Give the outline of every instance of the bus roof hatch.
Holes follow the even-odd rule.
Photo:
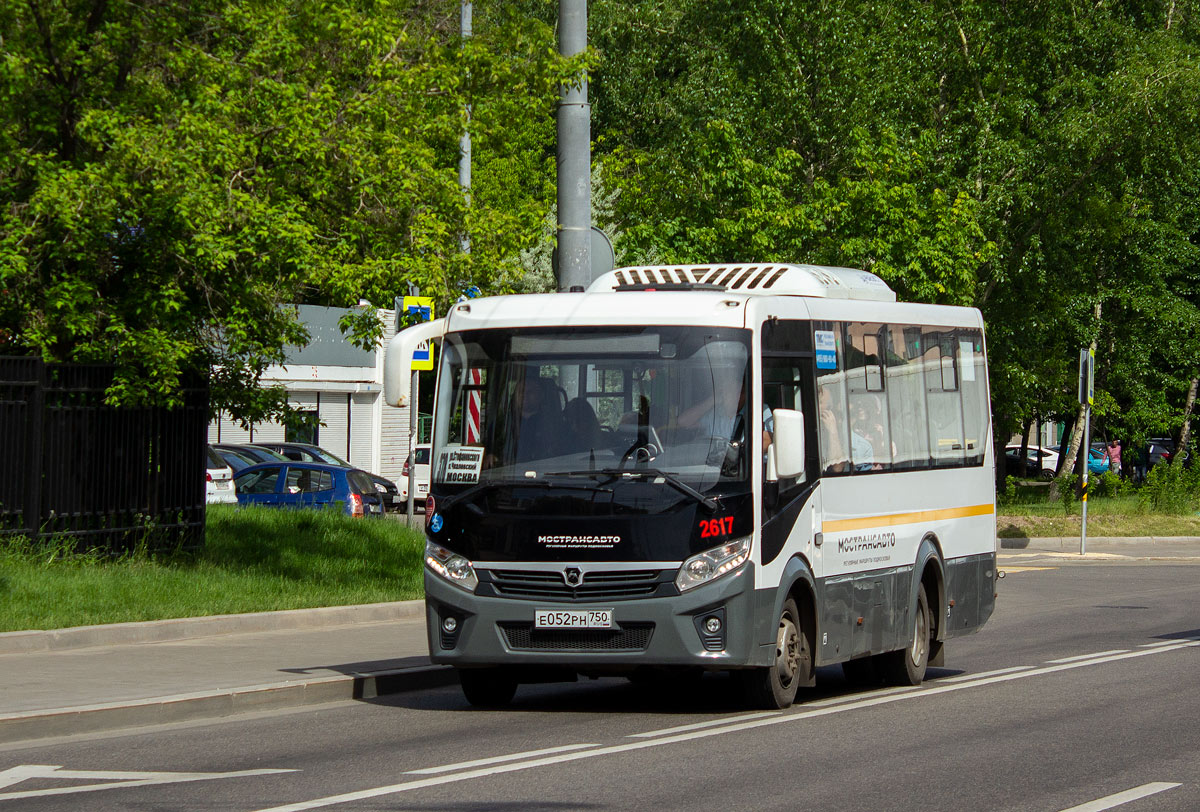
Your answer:
[[[724,290],[730,292],[765,295],[791,295],[890,302],[896,301],[896,294],[878,275],[857,269],[800,264],[726,264],[622,267],[604,274],[591,284],[589,292],[645,290]]]

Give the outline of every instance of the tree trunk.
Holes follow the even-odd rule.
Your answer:
[[[1179,437],[1179,441],[1172,461],[1181,466],[1187,453],[1188,444],[1190,440],[1190,422],[1197,394],[1198,385],[1200,385],[1200,378],[1194,377],[1191,381],[1184,408],[1183,421]]]
[[[1082,479],[1083,466],[1087,465],[1087,449],[1080,454],[1085,424],[1085,405],[1081,403],[1078,408],[1074,427],[1065,460],[1060,460],[1061,464],[1059,471],[1060,478],[1068,471],[1076,472]],[[1099,324],[1101,313],[1101,302],[1095,302],[1093,309],[1094,321]],[[1051,497],[1056,498],[1059,491],[1060,481],[1056,478]],[[1090,350],[1094,353],[1097,343],[1094,337],[1089,346]],[[1066,460],[1074,461],[1069,469],[1066,464]]]
[[[1023,478],[1028,476],[1027,465],[1028,453],[1028,436],[1031,420],[1026,420],[1022,422],[1022,437],[1020,447],[1018,462],[1019,469],[1016,473],[1016,475]]]

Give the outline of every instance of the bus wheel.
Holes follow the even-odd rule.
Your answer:
[[[885,677],[891,685],[921,685],[926,672],[930,650],[931,620],[930,611],[925,589],[922,584],[918,592],[916,609],[910,642],[906,649],[892,652],[882,656]]]
[[[458,674],[464,695],[470,704],[477,707],[502,707],[509,704],[516,692],[518,683],[509,673],[500,668],[459,668]]]
[[[799,685],[806,680],[812,667],[812,653],[807,636],[801,631],[798,611],[794,600],[790,598],[785,601],[778,623],[774,662],[771,666],[736,672],[749,702],[755,707],[771,709],[781,709],[789,707],[794,701]]]

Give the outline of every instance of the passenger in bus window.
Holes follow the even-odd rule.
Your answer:
[[[522,462],[544,458],[553,455],[562,432],[562,423],[557,388],[551,380],[537,376],[530,376],[519,384],[515,394],[517,414],[517,429],[513,461]]]
[[[847,471],[849,463],[845,448],[842,429],[843,421],[839,419],[840,410],[835,403],[829,387],[818,385],[818,418],[820,433],[820,447],[823,470],[827,473],[835,473]]]
[[[869,438],[871,427],[865,406],[859,405],[855,411],[855,415],[852,423],[851,444],[852,460],[856,471],[872,470],[878,468],[873,444]]]

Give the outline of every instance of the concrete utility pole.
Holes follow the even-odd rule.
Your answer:
[[[555,272],[558,291],[583,291],[591,281],[590,244],[591,240],[590,163],[590,106],[587,100],[587,76],[582,74],[576,86],[560,86],[560,101],[557,113],[557,200],[558,220]],[[583,52],[587,45],[587,0],[559,0],[559,52],[564,56],[573,56]]]
[[[468,206],[470,202],[471,176],[471,140],[468,128],[464,128],[459,140],[460,155],[458,171],[458,179]],[[464,0],[460,6],[460,24],[461,38],[464,44],[472,35],[472,22],[473,6],[469,0]],[[460,239],[461,250],[465,253],[470,253],[470,236],[465,230]],[[468,103],[465,109],[466,119],[469,124],[471,116],[471,107]]]

